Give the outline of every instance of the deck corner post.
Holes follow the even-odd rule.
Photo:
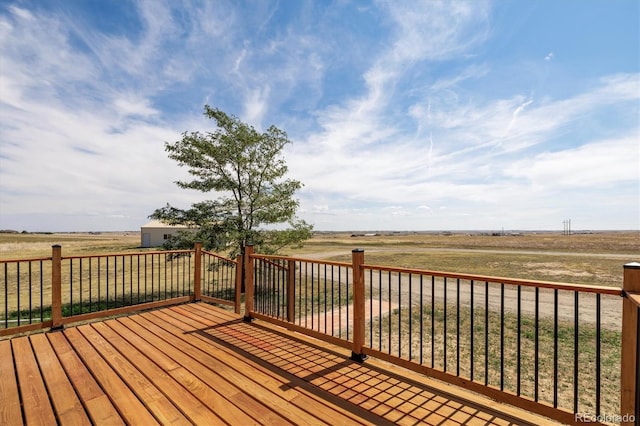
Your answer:
[[[243,259],[242,255],[238,254],[236,258],[236,269],[235,284],[234,307],[234,311],[237,315],[241,313],[241,304],[242,282],[242,277]]]
[[[623,291],[625,296],[623,300],[621,368],[621,390],[620,413],[623,419],[620,425],[628,425],[637,424],[640,411],[640,396],[638,392],[639,381],[638,376],[640,372],[638,368],[639,363],[638,354],[639,356],[638,346],[640,342],[639,336],[640,306],[637,305],[626,295],[630,293],[640,293],[640,263],[634,262],[624,265]]]
[[[245,300],[245,311],[244,320],[248,322],[252,321],[254,319],[250,316],[254,310],[254,263],[252,257],[254,250],[254,245],[245,245],[243,256],[244,274]]]
[[[353,249],[352,254],[353,282],[354,289],[353,293],[353,345],[352,354],[350,358],[355,361],[361,363],[368,358],[362,351],[364,345],[365,333],[365,316],[364,273],[362,265],[364,264],[364,249]]]
[[[287,288],[286,292],[287,300],[287,322],[294,322],[295,309],[294,311],[295,305],[295,260],[287,260]]]
[[[62,292],[61,288],[62,284],[62,247],[59,245],[52,245],[52,274],[51,289],[52,293],[51,300],[51,313],[52,323],[51,330],[59,330],[63,328],[62,317]]]
[[[195,246],[194,249],[195,253],[194,266],[194,293],[192,301],[197,302],[201,300],[202,276],[202,242],[195,242]]]

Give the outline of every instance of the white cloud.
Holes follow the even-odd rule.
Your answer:
[[[600,141],[561,151],[540,153],[529,159],[516,161],[504,171],[506,175],[518,178],[525,178],[531,186],[539,188],[550,188],[567,187],[571,188],[590,187],[606,187],[625,182],[637,182],[640,177],[640,171],[637,160],[640,156],[637,135],[630,135],[624,138]]]

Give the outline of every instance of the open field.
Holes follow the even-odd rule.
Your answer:
[[[365,262],[371,264],[516,278],[609,286],[622,286],[623,265],[633,261],[640,261],[640,233],[636,231],[609,231],[585,234],[563,235],[559,233],[527,233],[520,235],[493,236],[489,235],[457,233],[450,235],[423,233],[387,233],[374,236],[353,236],[344,233],[318,234],[302,248],[289,252],[295,256],[338,261],[350,261],[352,248],[361,248],[365,249]]]
[[[517,235],[494,236],[480,233],[459,233],[447,234],[439,233],[387,232],[372,236],[353,236],[349,233],[318,233],[301,248],[287,250],[285,254],[324,260],[350,261],[352,248],[361,248],[365,250],[366,263],[372,264],[518,278],[586,284],[622,286],[622,266],[626,263],[640,260],[640,231],[603,231],[598,232],[563,235],[559,232],[524,233]],[[50,256],[52,244],[61,244],[64,256],[77,255],[135,252],[148,250],[140,248],[140,232],[113,232],[98,234],[66,233],[48,234],[0,234],[0,259],[14,259]]]
[[[63,256],[72,255],[104,254],[147,250],[139,248],[141,241],[139,232],[114,232],[97,234],[81,233],[24,234],[0,233],[0,259],[17,259],[51,256],[51,246],[57,244],[61,245],[63,249]]]

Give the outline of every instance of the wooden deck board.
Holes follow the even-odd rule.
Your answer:
[[[318,424],[325,423],[299,409],[281,396],[281,391],[274,387],[265,387],[265,383],[255,379],[253,369],[248,365],[231,368],[228,364],[230,360],[228,355],[217,351],[209,345],[201,344],[197,338],[191,335],[184,335],[184,331],[176,329],[176,333],[183,334],[183,338],[196,345],[182,345],[183,352],[181,362],[190,368],[199,371],[199,376],[208,382],[213,383],[227,394],[235,395],[239,392],[244,393],[257,402],[250,411],[260,419],[270,416],[275,424],[285,424],[290,422],[294,424]],[[170,345],[181,345],[180,340],[176,335],[167,338]],[[158,331],[150,321],[145,327]],[[215,357],[208,354],[212,352],[216,353]],[[140,317],[135,320],[142,322]]]
[[[31,343],[38,362],[41,373],[48,389],[51,400],[58,418],[61,423],[77,425],[91,425],[90,421],[76,393],[49,342],[44,334],[37,334],[30,337]]]
[[[76,328],[71,328],[64,331],[65,335],[71,344],[100,386],[110,398],[125,421],[130,424],[159,424],[155,418],[137,397],[135,393],[123,382],[118,374],[112,370],[109,364],[96,352],[91,345]]]
[[[177,357],[182,353],[182,348],[178,345],[169,345],[159,342],[157,347],[150,344],[154,340],[147,336],[148,341],[139,336],[145,333],[145,329],[132,325],[129,329],[123,323],[131,325],[133,321],[123,317],[122,322],[113,320],[103,324],[97,324],[105,338],[117,343],[126,350],[130,351],[133,346],[148,357],[147,362],[152,361],[157,368],[149,368],[149,373],[158,375],[167,374],[183,387],[166,388],[167,396],[178,403],[178,407],[189,412],[198,413],[198,417],[191,417],[192,421],[198,424],[223,421],[233,424],[253,424],[257,422],[241,411],[226,404],[224,395],[217,392],[195,374],[189,371],[171,358],[166,354],[172,354]],[[129,348],[117,338],[119,334],[128,340]],[[216,388],[218,383],[212,382]],[[219,417],[213,413],[218,413]]]
[[[0,406],[0,424],[5,425],[22,424],[22,417],[18,387],[12,352],[11,342],[8,340],[0,341],[0,400],[2,403]]]
[[[63,333],[48,333],[47,337],[59,360],[65,372],[70,383],[76,391],[78,396],[83,403],[85,409],[93,424],[124,425],[124,422],[109,398],[103,391],[90,373],[87,368],[70,345]]]
[[[26,424],[55,424],[56,421],[54,412],[49,399],[47,391],[28,338],[11,340],[12,344],[15,366],[17,374],[25,421]]]
[[[423,424],[494,425],[552,423],[545,419],[517,409],[502,406],[482,397],[452,390],[453,386],[440,384],[411,372],[373,360],[358,364],[350,360],[347,350],[260,322],[246,323],[236,315],[203,303],[196,303],[164,308],[45,334],[0,341],[0,424],[139,424],[262,424],[266,425],[305,424],[388,424],[411,425]]]
[[[155,384],[148,380],[140,370],[142,366],[133,364],[121,355],[105,340],[89,326],[84,326],[78,328],[87,341],[91,344],[98,354],[104,358],[111,368],[121,379],[160,423],[165,424],[180,424],[185,425],[190,424],[178,409],[173,405],[171,401],[163,395]]]

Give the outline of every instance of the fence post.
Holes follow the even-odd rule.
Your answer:
[[[634,262],[624,265],[624,269],[623,290],[625,294],[623,301],[622,332],[621,375],[621,397],[620,414],[623,416],[621,425],[628,425],[637,424],[638,419],[634,417],[638,415],[640,407],[637,406],[638,364],[638,322],[639,321],[638,314],[639,307],[628,298],[627,293],[640,293],[640,263]]]
[[[293,322],[295,313],[294,309],[295,305],[294,291],[295,283],[295,261],[287,260],[287,322]]]
[[[254,249],[253,245],[246,245],[244,251],[244,256],[243,260],[244,270],[245,302],[245,311],[244,320],[248,322],[252,321],[251,313],[254,311],[254,275],[253,260],[250,256],[254,253]]]
[[[193,302],[197,302],[201,300],[201,290],[202,282],[201,284],[202,276],[202,242],[195,242],[195,249],[194,272],[194,291]]]
[[[234,310],[236,314],[241,314],[241,303],[242,283],[242,279],[243,259],[242,255],[237,255],[236,260],[235,290],[234,301]]]
[[[364,249],[353,249],[352,254],[353,282],[354,289],[353,292],[353,346],[351,359],[357,362],[362,362],[369,357],[361,352],[364,345],[365,333],[365,327],[364,272],[362,266],[364,263]]]
[[[61,254],[62,247],[59,245],[52,245],[52,276],[51,287],[52,295],[51,306],[52,330],[63,329],[62,318],[62,292],[61,288],[62,282],[62,252]]]

